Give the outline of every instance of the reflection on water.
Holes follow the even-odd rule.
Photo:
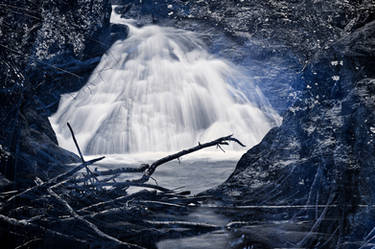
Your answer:
[[[183,190],[191,191],[193,195],[218,185],[225,181],[234,170],[236,163],[244,152],[228,152],[224,153],[220,151],[213,152],[213,151],[206,152],[202,151],[191,155],[185,156],[178,161],[172,161],[159,167],[153,175],[153,177],[160,186],[171,189],[179,188]],[[225,230],[219,230],[192,237],[162,240],[157,245],[158,248],[217,248],[227,248],[229,235]],[[110,155],[104,160],[97,164],[98,170],[113,169],[124,167],[138,167],[142,163],[150,163],[166,155],[163,153],[144,153],[142,154],[136,154],[128,155],[124,154]],[[185,216],[181,216],[179,220],[194,222],[213,224],[224,228],[224,227],[230,220],[226,217],[215,212],[214,210],[205,208],[197,208]],[[117,179],[121,181],[140,176],[133,174],[127,175],[123,174]],[[129,189],[129,193],[139,191],[140,187],[133,187]],[[164,218],[169,219],[167,213]],[[153,179],[149,183],[155,183]]]
[[[227,232],[223,231],[216,231],[209,233],[189,238],[180,239],[166,240],[160,242],[156,245],[160,249],[181,248],[188,249],[202,249],[215,248],[217,249],[228,248],[228,242],[231,236]]]
[[[314,221],[293,221],[288,218],[284,221],[257,221],[253,218],[258,217],[260,213],[273,212],[272,208],[251,206],[247,208],[229,208],[223,209],[202,203],[202,207],[190,206],[188,212],[176,213],[166,208],[158,211],[154,219],[160,221],[167,221],[171,220],[210,224],[218,226],[215,231],[200,231],[183,233],[184,229],[181,230],[181,235],[162,238],[156,245],[158,249],[180,248],[202,249],[247,248],[259,249],[270,248],[290,248],[302,248],[297,245],[300,241],[316,237],[318,234],[309,231]],[[212,152],[203,151],[162,165],[156,170],[150,183],[157,184],[165,188],[191,191],[192,195],[214,187],[225,181],[234,170],[236,163],[243,152],[232,152],[224,153],[220,151]],[[167,155],[162,153],[144,153],[128,155],[124,154],[111,155],[97,164],[98,170],[113,169],[124,167],[138,167],[143,163],[151,163],[156,160]],[[133,173],[128,175],[124,174],[117,179],[122,181],[141,176]],[[294,207],[286,206],[274,209],[280,214]],[[129,189],[130,193],[139,191],[140,187],[133,187]],[[318,235],[322,238],[329,238],[329,236]]]
[[[152,216],[148,219],[160,222],[167,221],[202,223],[213,225],[216,229],[206,230],[202,229],[170,228],[160,228],[162,232],[166,232],[168,236],[156,238],[156,247],[160,249],[177,248],[193,248],[218,249],[231,248],[235,249],[250,248],[254,249],[277,248],[308,248],[303,246],[311,241],[320,246],[319,248],[326,248],[335,237],[335,233],[325,234],[316,232],[316,226],[328,226],[334,221],[330,220],[319,219],[306,215],[309,211],[320,213],[338,209],[337,205],[320,205],[316,206],[292,205],[277,205],[271,206],[261,205],[228,207],[217,207],[228,203],[207,203],[203,201],[198,205],[188,205],[182,210],[177,211],[166,206],[157,207],[152,212]],[[225,181],[233,171],[236,164],[242,153],[200,152],[160,166],[155,172],[154,179],[149,182],[170,189],[189,190],[194,195],[207,189],[212,188]],[[153,153],[149,154],[117,155],[111,155],[96,165],[99,170],[112,169],[124,167],[138,167],[142,163],[150,163],[167,155],[162,153]],[[119,180],[123,181],[131,178],[140,177],[133,174],[127,175],[123,174]],[[139,191],[139,188],[130,188],[130,193]]]

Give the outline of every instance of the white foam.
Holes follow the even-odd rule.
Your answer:
[[[111,22],[129,25],[129,35],[127,39],[117,41],[102,58],[99,64],[84,87],[76,93],[62,96],[58,110],[50,119],[57,136],[59,145],[69,150],[75,150],[66,122],[70,122],[85,154],[112,154],[150,152],[172,152],[227,135],[233,134],[249,147],[257,144],[272,127],[280,124],[281,118],[272,108],[259,89],[251,82],[250,77],[240,68],[223,59],[214,56],[208,53],[203,42],[195,33],[178,29],[153,25],[136,27],[133,20],[122,19],[112,11]],[[239,86],[244,85],[252,92],[251,96],[245,96]],[[230,145],[229,150],[243,150],[240,146]]]

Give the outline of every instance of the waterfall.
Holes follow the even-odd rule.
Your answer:
[[[85,154],[96,154],[127,153],[161,151],[174,151],[226,135],[233,134],[249,147],[260,142],[269,129],[281,122],[280,118],[267,101],[258,87],[254,86],[249,77],[240,67],[207,52],[205,45],[196,33],[178,29],[153,25],[138,27],[130,20],[122,19],[112,12],[111,22],[125,24],[129,27],[128,39],[116,41],[103,57],[84,87],[76,93],[63,95],[57,111],[50,119],[57,136],[59,145],[70,150],[75,150],[69,131],[66,126],[66,122],[70,122]],[[251,96],[246,96],[240,88],[246,85],[246,92],[251,92]],[[233,145],[232,149],[239,149]]]

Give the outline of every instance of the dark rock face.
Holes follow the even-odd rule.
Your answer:
[[[61,164],[76,161],[77,156],[58,147],[55,135],[48,120],[48,116],[57,107],[61,93],[73,91],[83,86],[88,76],[102,55],[110,45],[104,33],[110,33],[109,22],[111,8],[108,0],[83,0],[61,1],[18,0],[16,1],[2,1],[0,11],[0,54],[1,62],[0,77],[1,83],[0,96],[0,143],[9,156],[0,158],[1,170],[8,178],[18,180],[32,180],[32,176],[38,175],[42,177],[47,177],[63,170]]]
[[[301,96],[285,114],[282,126],[271,130],[260,144],[249,150],[240,160],[235,171],[227,181],[216,190],[227,201],[244,204],[281,205],[332,205],[333,208],[300,211],[292,210],[285,214],[262,214],[265,219],[297,219],[302,216],[307,220],[320,217],[313,228],[314,232],[328,233],[334,237],[324,248],[358,248],[365,243],[367,235],[375,225],[373,220],[374,210],[360,206],[374,205],[375,189],[372,180],[375,176],[374,166],[375,136],[375,73],[374,69],[375,21],[372,21],[336,42],[328,50],[316,54],[301,76],[301,81],[305,87]],[[313,247],[318,246],[318,240],[304,241],[304,246]]]
[[[117,12],[128,18],[136,19],[140,25],[155,23],[196,31],[202,34],[211,51],[220,56],[228,59],[249,69],[254,81],[262,90],[276,110],[282,113],[292,104],[300,93],[301,88],[298,75],[312,59],[313,55],[319,51],[329,48],[336,40],[369,22],[374,16],[373,1],[313,1],[309,0],[289,1],[276,1],[272,0],[262,1],[233,0],[221,1],[217,0],[209,1],[196,0],[192,1],[174,0],[151,1],[147,0],[140,1],[134,0],[112,0],[112,4],[121,5],[116,8]]]
[[[115,4],[121,4],[114,9],[118,13],[127,18],[136,19],[139,26],[153,24],[168,26],[173,26],[181,29],[194,31],[200,35],[207,45],[207,49],[212,53],[244,67],[248,69],[249,75],[254,83],[259,86],[267,97],[274,108],[281,113],[286,110],[286,108],[293,100],[292,89],[291,85],[296,81],[296,72],[302,68],[297,57],[288,50],[284,49],[282,54],[281,50],[272,48],[245,32],[235,32],[225,25],[222,21],[226,20],[225,18],[221,20],[216,19],[217,15],[225,13],[225,7],[219,6],[222,3],[211,1],[207,2],[203,1],[141,1],[131,1],[111,1]],[[241,7],[229,1],[223,1],[225,4],[239,8]],[[205,5],[212,5],[212,10],[217,5],[216,13],[207,9]],[[231,22],[236,22],[241,21],[232,19]]]

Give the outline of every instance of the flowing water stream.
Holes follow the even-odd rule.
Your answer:
[[[91,155],[105,154],[107,158],[98,165],[99,169],[129,166],[151,161],[176,151],[226,135],[233,134],[247,145],[247,149],[257,144],[272,127],[280,124],[281,118],[272,108],[258,87],[251,82],[248,72],[226,60],[209,53],[198,33],[167,27],[152,25],[137,27],[134,20],[123,19],[112,11],[111,23],[126,24],[129,28],[128,39],[116,41],[103,57],[84,87],[76,93],[63,95],[57,111],[50,119],[57,136],[59,145],[71,151],[76,151],[65,122],[71,123],[84,154]],[[194,194],[213,187],[224,181],[232,172],[244,149],[233,145],[226,148],[227,153],[210,150],[182,158],[181,162],[171,162],[159,168],[153,176],[162,187],[173,188],[184,186]],[[211,234],[185,240],[174,240],[161,242],[158,248],[184,247],[189,244],[193,248],[207,248],[208,243],[213,248],[224,248],[227,234]],[[215,214],[204,212],[191,213],[191,220],[223,224],[228,221]],[[242,92],[251,93],[246,95]]]
[[[152,152],[170,152],[193,146],[199,143],[223,136],[233,134],[249,147],[258,143],[270,128],[280,124],[280,118],[270,105],[257,86],[253,84],[244,70],[224,59],[208,53],[198,34],[173,28],[154,25],[137,27],[132,20],[123,19],[113,12],[111,22],[125,24],[129,27],[128,39],[117,41],[102,58],[99,64],[84,87],[76,93],[63,95],[57,112],[50,118],[60,146],[70,150],[75,150],[69,132],[66,128],[66,122],[71,122],[81,146],[85,154],[100,154]],[[251,92],[251,96],[245,96],[240,87],[246,87],[247,92]],[[230,150],[239,150],[234,145]]]

